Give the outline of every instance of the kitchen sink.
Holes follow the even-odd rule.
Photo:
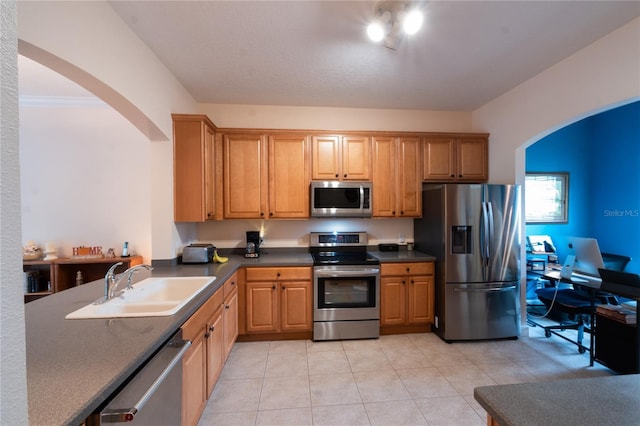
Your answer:
[[[177,312],[210,284],[215,281],[215,277],[150,277],[133,284],[131,290],[126,290],[117,296],[103,303],[87,305],[67,315],[65,319],[84,319],[107,318],[170,316]]]

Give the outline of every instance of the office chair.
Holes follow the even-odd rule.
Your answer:
[[[582,344],[586,324],[590,328],[592,315],[596,306],[602,304],[619,304],[617,297],[604,291],[595,291],[593,307],[590,290],[579,285],[574,288],[561,288],[549,287],[536,290],[537,297],[545,304],[549,316],[552,312],[560,315],[559,325],[547,326],[541,326],[545,331],[545,337],[550,337],[553,329],[563,331],[569,329],[577,330],[578,335],[576,341],[579,353],[583,353],[587,350]],[[602,253],[605,269],[623,271],[631,258],[625,256],[607,253]],[[587,331],[592,332],[588,327]]]

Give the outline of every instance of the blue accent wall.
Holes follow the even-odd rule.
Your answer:
[[[527,235],[550,235],[556,245],[560,262],[567,254],[567,237],[573,236],[592,237],[597,239],[602,252],[626,255],[633,258],[625,270],[640,274],[640,102],[635,102],[587,118],[559,130],[535,143],[526,150],[526,172],[569,172],[569,187],[568,224],[530,224],[526,226]]]

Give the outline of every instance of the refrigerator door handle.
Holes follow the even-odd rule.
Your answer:
[[[459,288],[457,287],[452,290],[455,292],[473,292],[480,293],[501,292],[510,291],[516,289],[516,286],[510,286],[503,287],[483,288],[479,289],[475,288]]]
[[[487,270],[489,254],[489,239],[490,235],[489,224],[489,219],[488,202],[482,202],[482,219],[481,217],[482,225],[480,238],[481,252],[481,261],[483,276],[484,281],[488,280]]]
[[[487,266],[491,265],[490,264],[490,260],[492,256],[492,248],[491,244],[494,238],[495,231],[494,228],[494,220],[492,203],[490,202],[486,202],[487,208],[486,206],[487,212],[487,219],[488,223],[487,225],[488,233],[488,237],[486,242],[487,258]]]

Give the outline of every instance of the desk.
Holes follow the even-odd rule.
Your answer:
[[[591,302],[590,324],[592,329],[598,325],[595,322],[595,295],[598,290],[604,291],[614,295],[629,298],[638,301],[640,300],[640,289],[616,283],[603,282],[600,278],[576,274],[580,281],[570,280],[560,278],[560,271],[555,268],[548,268],[544,271],[540,271],[540,275],[551,282],[555,285],[559,282],[564,282],[569,283],[575,286],[581,286],[589,290]],[[637,352],[639,354],[636,358],[636,373],[640,373],[640,327],[636,326]],[[594,358],[594,344],[595,334],[593,330],[589,330],[590,334],[590,345],[589,349],[590,357],[590,366],[593,366]],[[640,302],[636,306],[636,312],[637,318],[640,318]],[[569,340],[564,336],[554,333],[567,340]],[[571,341],[581,347],[583,346],[575,342]],[[528,320],[538,326],[534,321]]]
[[[555,425],[563,426],[574,425],[637,425],[640,418],[640,374],[615,376],[561,380],[555,381],[478,387],[474,389],[474,397],[487,413],[488,419],[487,424],[506,426],[518,425],[522,426]]]

